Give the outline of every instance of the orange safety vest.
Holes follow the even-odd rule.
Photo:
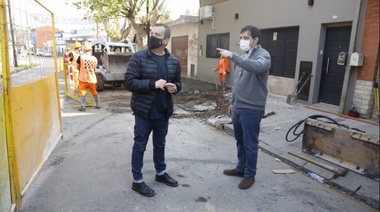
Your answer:
[[[225,58],[221,58],[219,61],[219,63],[217,67],[216,66],[215,70],[218,70],[220,74],[221,73],[226,72],[230,72],[229,59]]]
[[[93,84],[97,83],[97,80],[95,72],[96,68],[98,62],[96,57],[91,55],[85,54],[84,54],[80,56],[79,76],[78,80],[82,82],[95,83]]]

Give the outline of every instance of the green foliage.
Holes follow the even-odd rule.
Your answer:
[[[23,70],[32,68],[38,65],[39,64],[34,63],[30,63],[28,64],[24,64],[17,66]]]
[[[76,0],[73,4],[79,9],[86,11],[83,18],[89,18],[94,19],[96,23],[101,24],[109,37],[113,40],[119,40],[127,38],[132,29],[136,34],[137,46],[143,46],[143,38],[149,33],[150,27],[156,23],[163,15],[165,11],[167,2],[169,0]]]
[[[168,23],[172,21],[173,21],[171,17],[170,18],[170,13],[167,11],[165,11],[161,17],[160,19],[160,23]]]

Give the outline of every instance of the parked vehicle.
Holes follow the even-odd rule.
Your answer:
[[[109,42],[104,38],[100,37],[90,43],[93,49],[93,54],[98,60],[98,66],[96,70],[97,82],[97,91],[103,91],[106,84],[110,84],[116,87],[124,86],[124,74],[128,65],[130,59],[132,55],[135,51],[131,42],[127,40],[125,40],[118,42]]]
[[[43,54],[44,50],[42,49],[38,49],[36,53],[36,56],[43,56]]]
[[[43,51],[41,56],[46,57],[52,57],[52,53],[49,51]]]

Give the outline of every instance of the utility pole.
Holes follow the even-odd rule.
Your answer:
[[[17,53],[15,43],[13,25],[12,17],[11,13],[11,9],[10,0],[8,0],[8,9],[10,24],[10,28],[12,40],[13,53],[14,59],[14,66],[17,67],[18,67],[17,58]]]

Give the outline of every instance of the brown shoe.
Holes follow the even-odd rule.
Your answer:
[[[239,183],[238,187],[241,189],[247,189],[251,187],[255,182],[255,177],[244,177],[242,181]]]
[[[223,174],[230,176],[235,176],[244,177],[244,173],[239,172],[234,169],[225,169],[223,172]]]

